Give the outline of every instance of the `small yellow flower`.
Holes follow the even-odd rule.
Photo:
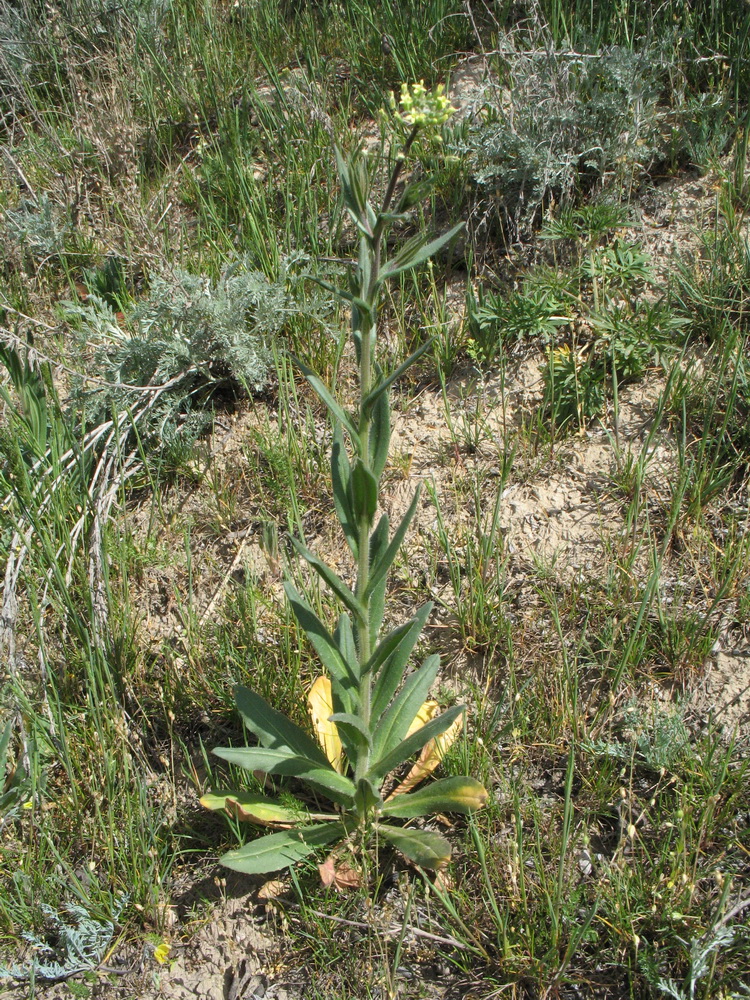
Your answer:
[[[167,962],[171,949],[170,943],[163,941],[154,949],[154,958],[161,966]]]
[[[400,112],[397,108],[397,103],[395,95],[391,94],[391,106],[402,122],[408,126],[419,126],[423,128],[436,130],[457,110],[451,105],[445,93],[444,85],[439,85],[432,91],[428,91],[424,85],[424,81],[411,84],[402,83],[398,104]]]

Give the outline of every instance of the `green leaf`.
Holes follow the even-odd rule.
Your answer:
[[[378,383],[365,398],[362,403],[362,412],[373,414],[375,405],[381,395],[387,392],[391,385],[399,379],[433,344],[435,337],[431,337],[422,345],[388,376]]]
[[[369,460],[374,476],[379,480],[386,466],[389,452],[391,430],[390,423],[390,405],[387,390],[378,396],[372,408],[372,420],[370,436]]]
[[[380,720],[373,737],[373,756],[378,759],[391,751],[404,740],[421,707],[427,699],[428,692],[437,675],[440,665],[440,656],[434,653],[426,659],[421,667],[409,676],[401,691]]]
[[[419,609],[411,622],[406,623],[408,627],[401,640],[385,660],[373,688],[372,703],[372,718],[380,718],[387,708],[402,679],[408,661],[433,607],[432,603],[428,602]],[[373,655],[378,656],[379,646]],[[387,636],[383,643],[389,641]]]
[[[224,760],[250,771],[261,771],[268,774],[299,778],[315,789],[321,791],[334,801],[346,806],[351,806],[355,788],[353,782],[347,777],[336,772],[327,761],[324,767],[314,760],[296,755],[290,755],[288,751],[259,748],[214,748],[213,753]]]
[[[399,645],[401,641],[411,628],[413,624],[413,619],[397,627],[387,634],[383,640],[379,643],[365,666],[363,673],[376,673],[385,660],[392,654]]]
[[[349,433],[353,440],[357,439],[358,431],[352,419],[343,409],[319,377],[307,366],[292,354],[292,359],[295,365],[300,369],[311,386],[325,404],[331,413]]]
[[[1,771],[4,780],[7,760],[7,753],[11,735],[13,730],[13,720],[9,719],[6,724],[0,739],[0,773]]]
[[[428,741],[446,731],[457,716],[465,711],[465,706],[460,705],[452,707],[404,739],[401,743],[371,766],[367,776],[375,782],[382,779],[385,775],[421,750]]]
[[[241,685],[237,685],[234,691],[238,709],[248,729],[257,736],[263,746],[267,748],[288,750],[297,755],[328,766],[328,761],[317,742],[283,714],[275,709],[257,693]]]
[[[351,649],[346,653],[340,644],[292,585],[286,581],[284,588],[294,614],[324,666],[331,676],[334,687],[338,685],[347,706],[352,694],[358,690],[358,663],[354,649],[354,659],[350,659]]]
[[[371,647],[376,643],[384,615],[387,578],[384,574],[381,582],[373,588],[369,596],[370,614],[370,621],[369,626]],[[390,521],[387,514],[383,514],[379,520],[377,525],[370,538],[370,564],[371,568],[376,565],[388,547]]]
[[[200,802],[203,807],[215,811],[224,810],[230,815],[242,821],[248,821],[262,826],[273,825],[296,825],[306,814],[307,810],[300,801],[296,808],[287,807],[266,796],[239,791],[227,791],[218,793],[210,793],[201,797]]]
[[[353,308],[366,322],[367,328],[371,328],[374,323],[374,315],[370,304],[365,300],[360,297],[352,290],[348,291],[339,287],[312,274],[306,274],[305,277],[338,297],[351,304]],[[298,359],[294,358],[295,362],[299,365]]]
[[[269,834],[251,842],[238,849],[227,852],[219,860],[226,867],[245,874],[263,874],[280,870],[291,866],[320,848],[344,837],[345,833],[344,825],[338,821]]]
[[[383,804],[381,796],[378,789],[369,781],[363,778],[358,781],[355,796],[354,806],[360,816],[368,815],[372,810],[381,808]]]
[[[401,547],[410,523],[416,511],[422,488],[418,486],[411,503],[406,513],[389,544],[381,553],[371,568],[370,575],[365,593],[365,598],[371,595],[373,591],[386,576]]]
[[[301,541],[292,537],[292,543],[299,553],[316,571],[351,612],[362,622],[368,619],[363,605],[335,572],[317,557],[311,553]]]
[[[404,188],[396,208],[396,215],[407,212],[411,208],[420,201],[427,197],[434,187],[436,182],[436,178],[432,177],[413,183],[407,184]]]
[[[338,646],[345,661],[349,664],[352,671],[356,671],[358,677],[359,671],[359,664],[356,646],[353,633],[351,620],[346,613],[342,613],[339,619],[334,635],[334,639]]]
[[[346,162],[339,148],[335,146],[334,151],[345,205],[356,222],[365,214],[365,201],[364,192],[356,174],[356,166]]]
[[[447,840],[435,832],[395,827],[386,824],[378,823],[375,827],[377,833],[408,858],[420,867],[430,869],[438,869],[449,862],[451,854],[451,847]]]
[[[331,457],[331,469],[334,503],[338,518],[355,559],[358,557],[358,539],[356,519],[352,507],[351,482],[351,465],[345,449],[341,425],[336,423],[334,429]]]
[[[382,814],[403,819],[407,819],[444,812],[457,812],[467,814],[480,808],[486,804],[487,792],[480,782],[468,777],[449,777],[432,782],[419,791],[395,796],[385,802],[382,807]]]
[[[387,280],[426,261],[448,243],[463,229],[465,224],[461,222],[442,235],[427,243],[424,243],[424,238],[420,235],[406,242],[394,259],[386,264],[381,273],[381,280]]]
[[[372,524],[377,507],[378,497],[378,484],[377,480],[359,457],[355,462],[352,472],[351,481],[352,509],[358,524],[362,518],[366,519],[368,525]]]
[[[370,748],[372,745],[372,736],[360,718],[350,713],[335,713],[330,716],[330,720],[336,723],[337,728],[342,735],[342,739],[345,734],[347,742],[353,743],[360,748]]]

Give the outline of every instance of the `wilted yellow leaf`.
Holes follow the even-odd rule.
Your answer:
[[[308,694],[308,705],[312,721],[317,737],[326,756],[331,764],[339,773],[343,773],[343,750],[341,742],[335,723],[329,721],[329,717],[334,713],[330,678],[320,675],[313,684]]]
[[[463,713],[458,716],[444,733],[428,741],[422,750],[419,758],[405,778],[391,794],[389,798],[409,792],[429,776],[437,767],[450,746],[454,743],[463,726]],[[424,703],[412,724],[410,731],[412,733],[435,717],[439,707],[437,702],[429,701]]]
[[[433,700],[428,700],[422,705],[414,719],[407,733],[407,737],[411,735],[434,718],[438,714],[439,706],[437,702]]]
[[[200,802],[205,808],[213,810],[224,810],[230,815],[241,821],[248,821],[261,826],[284,828],[292,826],[299,820],[300,812],[280,804],[264,796],[250,793],[208,793],[201,797]]]

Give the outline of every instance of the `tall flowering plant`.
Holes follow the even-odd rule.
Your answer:
[[[217,748],[216,755],[249,771],[295,778],[332,803],[329,811],[312,812],[303,800],[281,802],[263,795],[231,790],[204,796],[203,805],[276,830],[222,856],[224,865],[244,873],[263,873],[288,867],[324,846],[355,837],[365,844],[373,835],[393,846],[419,866],[436,869],[450,858],[450,844],[438,833],[407,825],[411,819],[448,811],[467,813],[482,807],[488,795],[482,785],[470,777],[446,777],[421,785],[431,775],[462,723],[463,705],[442,712],[427,696],[439,670],[439,655],[429,655],[417,669],[409,670],[410,659],[432,608],[426,603],[407,621],[384,634],[383,627],[387,578],[418,506],[418,490],[402,520],[393,530],[387,514],[379,513],[380,481],[387,462],[391,431],[390,388],[431,346],[425,343],[389,375],[381,369],[376,356],[378,302],[386,282],[428,260],[458,233],[463,224],[430,241],[422,233],[406,241],[391,259],[385,255],[385,236],[395,221],[404,219],[424,195],[424,185],[406,182],[397,194],[405,161],[420,131],[435,133],[453,111],[441,88],[429,93],[422,83],[403,87],[395,113],[405,132],[380,207],[372,205],[370,172],[360,153],[347,160],[336,150],[343,200],[359,234],[359,257],[346,289],[327,287],[349,304],[359,380],[358,406],[350,413],[313,371],[298,362],[308,382],[326,406],[332,419],[331,479],[336,514],[355,569],[353,587],[297,539],[294,547],[338,599],[342,611],[332,632],[290,581],[284,587],[295,616],[326,671],[313,684],[308,699],[317,739],[299,728],[252,690],[238,685],[235,699],[246,726],[260,744],[250,748]],[[384,791],[396,782],[389,777],[411,760],[412,768],[388,795]]]

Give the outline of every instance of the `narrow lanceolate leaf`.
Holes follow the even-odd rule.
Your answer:
[[[357,429],[352,419],[343,409],[333,396],[325,384],[309,367],[293,356],[294,363],[302,372],[310,385],[325,404],[334,418],[340,422],[354,440],[357,436]]]
[[[373,322],[373,312],[368,302],[360,298],[351,289],[348,291],[312,274],[308,274],[304,277],[352,305],[353,321],[359,324],[356,329],[372,327]]]
[[[416,511],[421,491],[419,486],[404,517],[395,532],[391,541],[372,566],[368,586],[365,592],[366,596],[372,594],[375,589],[386,577],[388,572],[400,549],[411,521]]]
[[[346,654],[336,640],[294,587],[289,583],[285,583],[284,588],[296,619],[304,631],[324,666],[341,688],[345,709],[351,708],[349,694],[356,691],[358,686],[356,650],[353,651],[354,658]]]
[[[360,177],[357,176],[357,167],[347,164],[337,146],[334,147],[337,166],[345,205],[355,222],[360,220],[365,212],[365,196]]]
[[[376,478],[360,459],[357,459],[352,470],[351,483],[352,511],[358,523],[363,519],[367,521],[368,526],[372,524],[377,507],[378,497],[378,483]]]
[[[345,734],[347,742],[355,744],[358,748],[366,748],[371,746],[372,738],[366,727],[360,719],[352,714],[348,713],[336,713],[330,717],[343,735]]]
[[[403,688],[382,717],[375,731],[373,741],[373,754],[376,760],[389,753],[405,739],[439,671],[440,658],[436,653],[427,658],[421,667],[409,676]]]
[[[284,715],[273,708],[260,695],[241,685],[235,687],[235,696],[238,708],[248,729],[257,736],[264,748],[283,749],[322,764],[328,765],[328,761],[320,748],[313,739]]]
[[[386,393],[391,386],[431,347],[435,338],[431,337],[423,344],[387,377],[378,382],[374,389],[367,395],[362,404],[362,412],[372,414],[379,398]]]
[[[451,847],[447,840],[435,832],[395,827],[381,823],[377,823],[375,828],[378,834],[414,863],[420,867],[431,869],[438,869],[449,862],[451,854]]]
[[[338,822],[333,822],[270,834],[253,841],[238,849],[227,852],[220,860],[226,867],[245,874],[262,874],[287,868],[308,856],[318,849],[344,837],[345,831],[343,824]]]
[[[369,673],[376,673],[386,660],[400,645],[413,626],[415,620],[411,619],[391,631],[381,640],[364,668],[364,672]]]
[[[378,789],[369,781],[363,778],[358,781],[355,796],[355,808],[360,816],[369,814],[376,809],[380,809],[383,805],[382,798]]]
[[[378,638],[380,629],[384,618],[387,577],[383,576],[382,581],[374,589],[370,596],[370,646],[376,645]]]
[[[442,760],[449,747],[453,744],[460,733],[463,725],[463,718],[459,715],[443,733],[430,739],[422,749],[418,759],[402,782],[392,792],[390,798],[402,795],[409,792],[433,773]],[[420,712],[420,717],[424,719],[424,724],[438,712],[438,705],[434,702],[427,702],[424,707],[426,712]],[[414,727],[414,732],[421,723]]]
[[[387,657],[381,667],[373,689],[372,702],[372,718],[379,719],[386,710],[403,677],[406,666],[432,609],[432,603],[428,602],[420,608],[411,622],[407,623],[408,629],[394,650]],[[377,657],[380,647],[378,647],[373,655]],[[383,641],[384,645],[388,640],[387,636]]]
[[[389,772],[420,751],[430,740],[446,731],[457,717],[466,710],[464,706],[453,706],[437,718],[432,720],[407,737],[391,751],[375,762],[371,767],[367,776],[374,781],[381,779]]]
[[[355,517],[352,509],[351,486],[351,466],[345,449],[341,425],[337,423],[334,429],[331,457],[331,469],[334,503],[338,518],[352,553],[356,559],[358,555],[358,537]]]
[[[378,396],[372,408],[369,456],[371,468],[377,480],[379,480],[386,466],[388,458],[391,432],[390,421],[390,405],[387,390]]]
[[[335,572],[316,556],[299,540],[292,538],[292,543],[298,552],[316,571],[335,594],[356,617],[363,622],[367,620],[367,615],[364,607],[351,590]]]
[[[343,773],[343,750],[342,745],[335,722],[331,721],[331,717],[334,713],[331,680],[327,677],[320,675],[313,684],[308,694],[308,705],[314,729],[323,750],[332,767],[339,773]]]
[[[313,788],[324,793],[330,799],[345,806],[351,806],[355,789],[354,783],[348,778],[336,772],[326,760],[324,765],[307,758],[296,755],[290,755],[288,751],[259,748],[215,748],[213,753],[231,763],[251,771],[261,771],[268,774],[299,778]]]
[[[369,596],[369,627],[371,648],[376,644],[384,616],[387,576],[384,575],[378,585],[370,589]],[[375,566],[388,548],[390,522],[387,514],[383,513],[370,537],[370,567]]]
[[[444,234],[425,244],[422,236],[415,237],[404,244],[398,254],[385,265],[381,273],[381,279],[386,280],[403,272],[418,266],[426,261],[452,240],[465,227],[462,221]]]
[[[333,637],[341,653],[342,658],[348,666],[350,676],[359,676],[359,667],[357,650],[353,632],[351,620],[347,613],[342,613],[340,617]]]
[[[485,806],[488,796],[486,789],[477,780],[467,777],[451,777],[434,781],[419,791],[389,798],[382,807],[382,814],[402,819],[407,819],[444,812],[470,813]]]
[[[224,810],[230,815],[241,821],[246,821],[262,826],[294,826],[306,817],[306,808],[300,801],[297,808],[287,807],[266,796],[238,791],[223,792],[206,794],[200,800],[201,805],[213,811]]]

